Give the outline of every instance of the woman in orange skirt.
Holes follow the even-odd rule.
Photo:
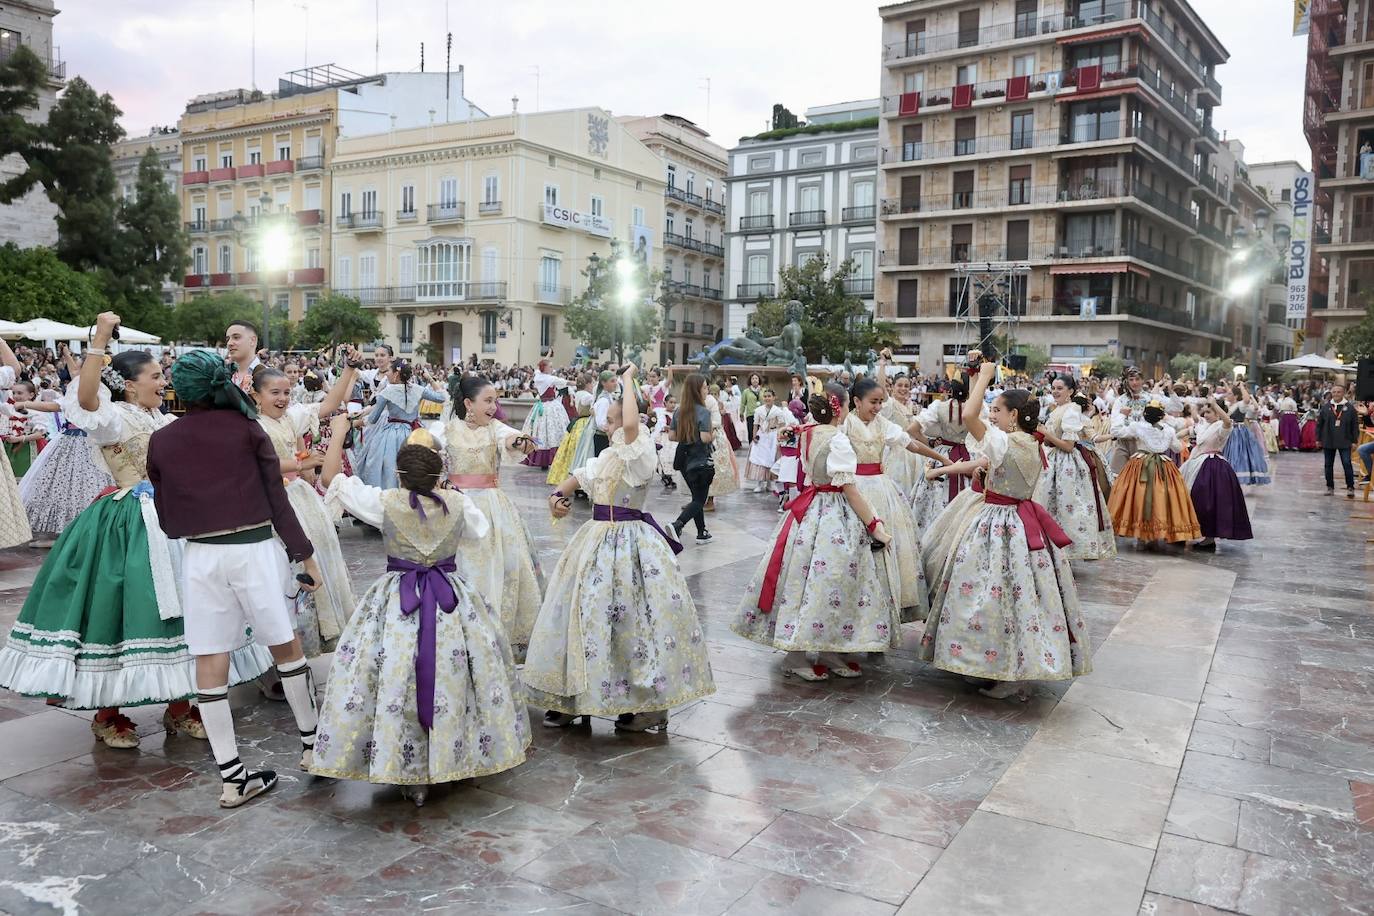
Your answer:
[[[1118,476],[1111,492],[1109,507],[1114,530],[1120,536],[1137,538],[1144,549],[1153,549],[1161,543],[1185,542],[1201,537],[1200,524],[1182,475],[1165,453],[1179,450],[1177,435],[1171,426],[1162,424],[1166,412],[1160,402],[1152,400],[1143,412],[1143,419],[1129,424],[1130,435],[1135,439],[1136,451]]]

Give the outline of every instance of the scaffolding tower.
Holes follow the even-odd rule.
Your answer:
[[[958,286],[955,315],[958,328],[958,355],[962,356],[975,347],[990,357],[1000,358],[1006,355],[994,345],[994,338],[1001,338],[1008,352],[1014,347],[1019,318],[1025,314],[1027,290],[1030,267],[1027,261],[960,263],[955,269]]]

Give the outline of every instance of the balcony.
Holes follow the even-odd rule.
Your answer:
[[[1224,328],[1220,319],[1204,315],[1193,314],[1184,309],[1176,309],[1130,297],[1120,297],[1115,304],[1118,313],[1171,325],[1183,329],[1217,335],[1224,334]]]
[[[291,278],[295,285],[316,285],[323,284],[325,277],[324,267],[308,267],[293,271]]]
[[[737,285],[737,294],[736,298],[745,301],[756,301],[766,298],[772,298],[775,294],[775,283],[746,283]]]
[[[1207,92],[1212,96],[1214,104],[1218,105],[1222,103],[1222,93],[1221,86],[1213,74],[1207,73],[1203,74],[1204,87],[1203,91]]]
[[[418,211],[414,209],[408,210],[400,210],[396,211],[395,219],[397,223],[412,223],[418,221]]]
[[[883,147],[880,160],[888,165],[967,156],[1010,152],[1056,146],[1062,143],[1089,142],[1099,139],[1120,139],[1116,138],[1090,138],[1075,140],[1065,136],[1057,127],[1044,130],[986,135],[955,140],[924,142],[908,142],[896,147]]]
[[[1209,240],[1219,245],[1225,246],[1229,246],[1229,241],[1225,233],[1220,229],[1206,222],[1201,222],[1197,227],[1200,234]]]
[[[502,282],[442,282],[406,286],[362,287],[334,290],[339,293],[359,300],[362,304],[372,306],[392,304],[503,301],[506,297],[506,284]]]
[[[699,334],[708,339],[714,339],[716,329],[714,325],[709,323],[703,323],[700,328]]]
[[[336,230],[380,230],[383,226],[383,219],[381,213],[376,211],[365,213],[355,213],[343,215],[336,217],[335,226]]]
[[[195,234],[198,233],[203,233],[208,231],[208,222],[204,220],[197,220],[193,221],[188,221],[183,224],[186,232]]]
[[[427,205],[427,221],[431,223],[456,222],[465,220],[465,202],[449,202],[438,204]]]
[[[483,201],[479,203],[479,215],[499,215],[502,211],[503,206],[501,201]]]
[[[223,167],[209,170],[208,174],[208,178],[211,183],[227,182],[236,180],[236,170],[232,167]]]
[[[323,169],[325,157],[322,155],[311,155],[302,157],[295,161],[296,171],[311,171]]]
[[[739,232],[761,232],[774,230],[774,217],[771,213],[764,215],[740,216],[739,227]]]
[[[209,286],[214,287],[227,287],[233,285],[234,279],[234,273],[225,272],[221,273],[209,274]]]
[[[238,167],[238,179],[261,178],[264,174],[264,165],[260,163],[252,163]]]
[[[682,323],[682,333],[686,335],[695,335],[696,331],[696,325],[694,321],[684,321]]]
[[[665,319],[663,323],[663,328],[666,333],[676,333],[677,329],[677,321],[674,319]]]
[[[1196,143],[1209,145],[1214,152],[1220,152],[1221,144],[1221,139],[1216,129],[1209,123],[1202,123],[1199,135],[1196,139]]]
[[[724,203],[708,199],[703,200],[702,208],[708,212],[721,216],[725,215],[725,207]]]
[[[877,209],[873,204],[864,206],[846,207],[842,209],[842,222],[847,224],[852,223],[863,223],[872,222],[876,219]]]
[[[324,212],[320,209],[308,209],[304,210],[295,211],[294,216],[297,225],[301,227],[315,226],[323,223],[324,219]]]
[[[674,246],[689,251],[702,251],[701,241],[679,234],[671,232],[666,232],[664,238],[665,244]]]
[[[234,230],[233,218],[221,218],[209,220],[209,231],[214,232],[229,232]]]
[[[722,300],[723,291],[720,289],[715,289],[708,286],[702,286],[701,293],[702,298],[718,301]]]
[[[1196,178],[1198,173],[1191,157],[1170,144],[1160,135],[1151,128],[1140,125],[1133,129],[1131,136],[1142,141],[1149,150],[1160,156],[1186,174],[1191,178]]]
[[[269,176],[283,174],[292,174],[295,170],[295,164],[293,160],[288,159],[284,160],[276,160],[265,164],[265,174]]]
[[[209,183],[209,172],[206,170],[193,170],[183,174],[181,182],[183,186],[201,185]]]
[[[871,297],[874,292],[874,280],[870,277],[848,277],[843,282],[843,287],[844,291],[847,295],[859,297]]]
[[[698,195],[670,185],[665,191],[665,198],[671,200],[682,202],[702,209],[705,202],[703,198]]]
[[[210,274],[188,274],[184,276],[183,285],[184,288],[204,288],[210,285]]]
[[[570,288],[547,285],[537,281],[534,284],[533,298],[536,303],[544,304],[567,305],[571,299],[571,293]]]
[[[1035,17],[1022,17],[1017,19],[972,30],[954,30],[935,34],[919,33],[908,35],[901,41],[887,45],[884,50],[884,61],[893,61],[913,58],[1005,41],[1036,36],[1040,27]],[[1046,20],[1046,25],[1053,25],[1053,20]]]
[[[789,228],[793,229],[804,228],[823,228],[826,224],[826,212],[822,210],[805,210],[789,212]]]

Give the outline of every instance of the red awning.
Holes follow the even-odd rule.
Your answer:
[[[1057,43],[1064,45],[1083,43],[1091,43],[1121,36],[1135,34],[1147,40],[1149,36],[1142,25],[1133,24],[1103,30],[1066,36],[1060,36],[1056,38]]]
[[[1136,264],[1123,262],[1115,262],[1111,263],[1051,265],[1051,275],[1108,274],[1132,272],[1147,278],[1151,276],[1150,272]]]

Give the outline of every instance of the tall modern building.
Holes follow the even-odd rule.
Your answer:
[[[727,152],[709,139],[709,133],[689,120],[676,115],[665,114],[657,116],[623,116],[615,119],[663,160],[665,183],[660,268],[663,272],[663,292],[670,305],[666,310],[658,361],[665,365],[683,361],[721,338],[724,323],[723,296],[725,261]]]
[[[344,220],[344,228],[378,218],[377,196],[340,200],[338,209],[332,209],[331,161],[339,138],[484,117],[483,113],[463,97],[463,73],[390,73],[364,77],[332,66],[295,71],[281,80],[275,93],[239,89],[192,98],[180,121],[183,217],[191,242],[191,268],[182,285],[189,296],[239,287],[255,297],[270,295],[273,307],[286,310],[293,320],[299,319],[329,284],[331,221]],[[241,215],[247,226],[235,224]]]
[[[878,156],[877,99],[808,108],[803,127],[771,131],[742,141],[729,151],[727,259],[727,335],[742,334],[758,301],[776,296],[779,270],[787,266],[800,266],[814,256],[825,254],[833,266],[852,258],[856,268],[848,284],[850,293],[862,299],[871,313],[873,304]]]
[[[581,108],[528,114],[517,113],[339,139],[333,158],[333,289],[358,298],[377,313],[385,339],[403,354],[426,352],[448,364],[475,355],[507,364],[531,364],[550,348],[562,362],[570,361],[578,344],[567,332],[562,310],[587,284],[582,274],[592,255],[607,257],[613,239],[658,264],[654,229],[664,225],[664,162],[602,108]]]
[[[988,0],[956,4],[943,0],[912,0],[883,7],[878,317],[897,323],[907,354],[916,351],[926,372],[963,360],[980,308],[996,299],[1010,312],[1017,341],[1045,348],[1056,364],[1081,365],[1110,352],[1149,372],[1162,372],[1176,352],[1228,355],[1224,281],[1230,245],[1227,226],[1238,205],[1212,115],[1223,94],[1215,73],[1228,52],[1185,0]],[[989,278],[999,284],[997,297],[976,293]]]
[[[65,65],[59,58],[53,43],[53,18],[58,13],[53,0],[6,0],[0,7],[0,64],[4,63],[19,47],[26,47],[47,64],[49,79],[40,89],[38,108],[31,113],[34,120],[45,120],[65,81]],[[14,203],[0,206],[0,244],[15,243],[21,247],[50,246],[57,242],[56,208],[47,198],[41,187],[36,187]],[[26,170],[23,161],[16,155],[0,160],[0,182],[7,181]]]
[[[1374,20],[1374,6],[1349,0],[1311,0],[1304,111],[1304,124],[1317,185],[1307,333],[1317,351],[1327,350],[1331,333],[1361,321],[1370,302],[1374,302],[1374,155],[1366,151],[1374,149]]]

